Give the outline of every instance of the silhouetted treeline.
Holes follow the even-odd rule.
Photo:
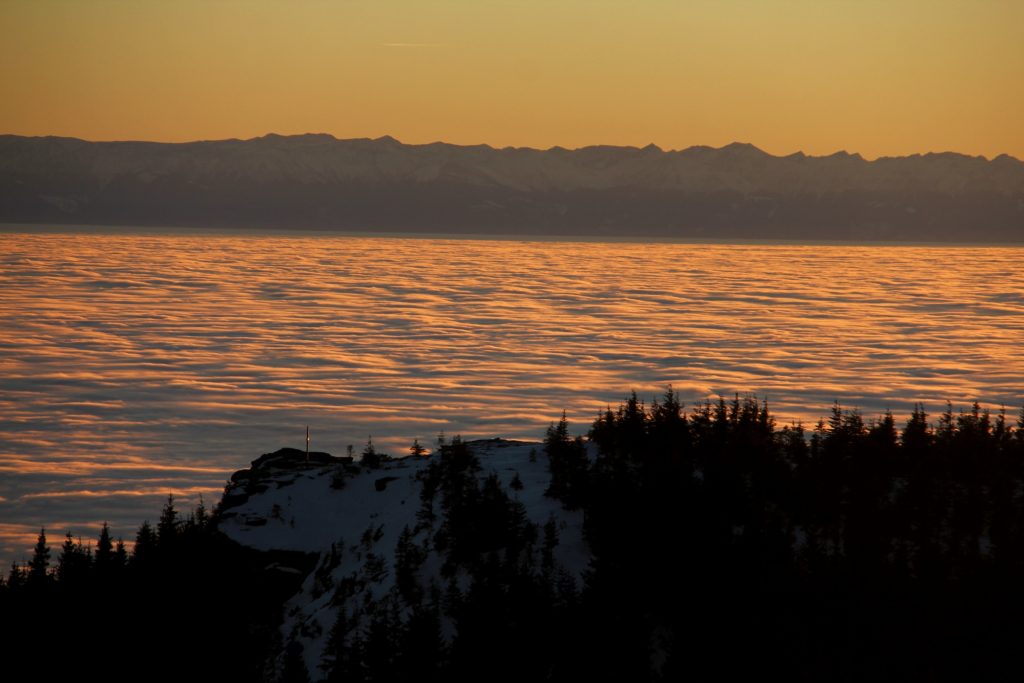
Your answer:
[[[686,412],[672,391],[646,407],[635,396],[596,419],[586,438],[571,436],[565,418],[549,429],[544,444],[551,474],[547,494],[582,512],[593,559],[581,588],[555,566],[550,551],[558,542],[557,528],[529,522],[511,491],[504,490],[460,440],[442,446],[422,477],[421,522],[437,530],[419,546],[410,542],[417,530],[403,532],[396,563],[400,595],[340,616],[328,662],[334,680],[466,680],[476,672],[490,680],[727,680],[775,675],[798,680],[1004,680],[1017,671],[1024,583],[1024,424],[980,410],[939,416],[934,426],[920,408],[901,426],[890,413],[869,421],[836,405],[829,418],[808,433],[799,425],[777,426],[766,405],[750,398],[706,403]],[[428,550],[443,554],[445,583],[421,586],[414,577]],[[448,618],[455,633],[446,646],[439,633]]]
[[[140,526],[130,553],[122,540],[113,541],[104,523],[94,546],[67,533],[57,551],[51,547],[45,529],[41,531],[31,559],[24,567],[14,563],[0,585],[0,637],[5,655],[0,670],[13,675],[25,664],[52,671],[55,680],[59,668],[78,671],[67,676],[86,676],[106,681],[262,681],[268,653],[275,649],[281,604],[297,586],[295,579],[263,568],[271,561],[262,554],[244,550],[218,533],[202,503],[186,517],[179,514],[170,496],[155,527],[146,522]]]
[[[594,562],[583,597],[589,644],[596,656],[580,658],[598,672],[615,672],[620,680],[644,678],[652,663],[664,662],[664,678],[718,679],[776,673],[809,680],[1003,679],[1018,669],[1016,660],[1024,630],[1020,617],[1024,598],[1024,415],[1014,428],[1004,415],[978,409],[955,415],[948,409],[933,426],[920,408],[900,427],[890,413],[866,423],[859,413],[838,407],[807,436],[800,425],[777,427],[766,406],[750,399],[706,403],[687,414],[671,391],[647,408],[635,396],[597,419],[588,434],[598,453],[594,462],[583,464],[561,426],[548,434],[554,472],[562,471],[566,503],[583,507]]]
[[[765,404],[751,398],[705,403],[687,411],[671,390],[648,407],[634,396],[596,418],[586,437],[572,437],[565,417],[549,429],[541,453],[551,472],[546,494],[583,513],[592,562],[581,584],[557,564],[553,553],[560,540],[556,521],[532,522],[516,494],[524,486],[517,475],[505,486],[459,437],[440,445],[419,475],[420,505],[416,527],[402,530],[390,567],[374,550],[380,531],[368,530],[361,544],[362,570],[339,581],[332,578],[342,547],[323,556],[314,582],[339,610],[320,670],[308,671],[300,643],[281,641],[281,608],[301,579],[269,569],[279,557],[243,550],[222,537],[201,506],[182,520],[170,498],[156,526],[142,524],[130,553],[103,528],[93,550],[68,534],[58,551],[42,535],[29,564],[13,569],[0,589],[1,641],[19,654],[55,650],[105,667],[112,677],[247,681],[316,679],[347,681],[700,680],[783,677],[787,680],[1005,680],[1016,677],[1024,615],[1024,413],[1016,421],[978,408],[929,418],[920,408],[901,424],[890,413],[870,420],[837,405],[814,429],[777,425]],[[395,589],[369,599],[368,585],[392,571]]]

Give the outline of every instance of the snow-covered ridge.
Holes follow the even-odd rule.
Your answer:
[[[301,643],[305,664],[314,680],[326,675],[331,635],[342,610],[350,637],[358,637],[375,613],[388,604],[402,614],[409,609],[395,582],[399,571],[396,550],[401,539],[422,551],[422,560],[415,572],[417,584],[435,595],[449,585],[465,590],[473,578],[458,569],[453,576],[444,551],[436,547],[434,539],[443,520],[438,499],[430,504],[434,519],[425,518],[421,496],[424,472],[436,456],[409,457],[384,461],[379,468],[368,469],[349,458],[335,458],[323,453],[312,453],[307,462],[305,453],[291,448],[257,458],[250,469],[237,472],[226,490],[220,509],[219,529],[231,539],[252,549],[297,551],[317,555],[316,569],[307,576],[299,592],[287,603],[281,631],[282,643]],[[548,532],[557,528],[557,543],[544,561],[540,543],[524,552],[532,553],[539,571],[557,572],[578,585],[591,557],[583,537],[583,513],[564,509],[559,501],[544,495],[550,480],[542,444],[494,439],[466,444],[480,462],[479,479],[481,484],[494,475],[509,498],[521,504],[527,520]],[[442,636],[449,641],[454,634],[452,621],[441,613]]]

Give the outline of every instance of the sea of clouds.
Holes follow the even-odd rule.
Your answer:
[[[932,414],[978,402],[1016,417],[1024,392],[1024,248],[623,243],[360,237],[10,231],[0,235],[0,561],[25,558],[42,525],[56,547],[66,529],[88,541],[105,519],[128,540],[143,519],[154,521],[169,491],[187,508],[203,494],[208,505],[215,503],[227,477],[257,456],[284,446],[303,447],[308,423],[314,449],[343,455],[350,444],[358,454],[371,435],[377,448],[403,455],[415,437],[429,447],[439,434],[538,439],[564,409],[575,431],[583,433],[602,408],[616,405],[633,388],[648,402],[671,384],[688,403],[749,392],[766,399],[779,421],[801,420],[811,427],[837,400],[871,418],[889,408],[901,419],[920,401]]]

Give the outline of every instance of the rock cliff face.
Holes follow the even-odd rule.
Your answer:
[[[383,617],[405,622],[427,611],[436,616],[441,639],[449,644],[454,634],[453,616],[443,596],[468,592],[483,571],[474,564],[482,557],[500,554],[503,562],[509,559],[528,575],[556,577],[568,592],[577,589],[591,556],[582,534],[582,512],[565,510],[559,502],[544,495],[550,480],[542,444],[497,440],[465,443],[471,458],[467,467],[443,465],[440,455],[386,460],[378,468],[368,469],[349,459],[311,453],[308,463],[302,450],[285,449],[257,458],[250,469],[235,473],[225,493],[219,512],[219,529],[235,542],[254,550],[303,553],[316,560],[297,593],[286,603],[281,633],[282,648],[278,666],[285,667],[286,651],[299,652],[313,680],[323,679],[335,664],[340,640],[352,645],[367,640],[374,624]],[[468,531],[456,531],[452,486],[474,499],[473,525],[483,536],[466,552]],[[274,568],[288,573],[300,571],[293,566]]]
[[[992,160],[949,153],[865,160],[856,154],[772,156],[747,143],[664,151],[652,145],[644,148],[601,146],[543,150],[443,144],[405,145],[391,138],[339,140],[328,135],[266,136],[262,138],[173,144],[137,142],[88,142],[76,139],[0,136],[0,222],[219,227],[328,228],[373,231],[744,238],[1024,241],[1024,163],[1005,154]]]

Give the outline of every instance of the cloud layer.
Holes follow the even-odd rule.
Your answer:
[[[201,492],[212,505],[229,474],[262,453],[302,443],[309,423],[313,448],[343,454],[350,443],[359,452],[368,437],[392,453],[403,453],[414,438],[431,445],[437,433],[534,438],[565,409],[578,431],[632,388],[648,400],[672,383],[688,402],[751,391],[768,399],[777,417],[815,422],[835,399],[873,416],[890,407],[901,418],[920,400],[932,412],[974,401],[1016,411],[1024,396],[1024,249],[607,243],[336,237],[50,234],[1,234],[0,253],[0,561],[25,557],[40,526],[49,528],[54,545],[66,529],[90,538],[104,519],[127,538],[143,518],[154,518],[169,491],[191,504]]]

